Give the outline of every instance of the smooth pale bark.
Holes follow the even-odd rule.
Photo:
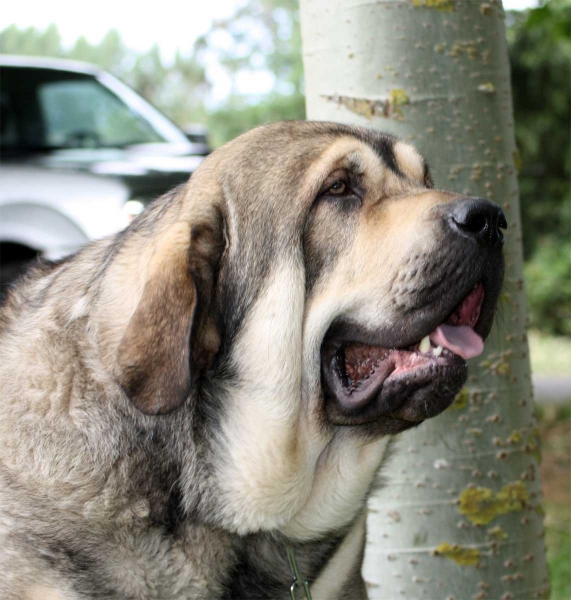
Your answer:
[[[387,485],[370,503],[367,550],[364,571],[371,599],[525,599],[546,597],[549,588],[545,556],[540,484],[538,477],[538,439],[533,417],[526,325],[515,148],[509,70],[501,3],[443,0],[301,0],[303,48],[308,118],[354,123],[391,132],[411,141],[427,156],[437,187],[493,199],[503,207],[509,222],[505,251],[507,270],[500,311],[482,357],[471,361],[468,387],[453,406],[442,415],[397,438],[398,453],[385,470]]]

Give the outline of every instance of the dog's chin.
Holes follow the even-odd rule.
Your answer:
[[[479,355],[484,349],[480,323],[488,320],[488,309],[484,302],[485,290],[479,282],[450,312],[447,318],[433,330],[424,331],[424,337],[415,344],[404,347],[385,347],[358,340],[338,339],[334,335],[325,338],[322,348],[322,382],[324,393],[326,417],[331,424],[341,426],[376,425],[380,432],[396,433],[437,415],[449,407],[466,381],[468,369],[466,359]]]

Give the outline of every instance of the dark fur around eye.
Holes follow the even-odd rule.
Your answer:
[[[361,200],[354,192],[346,195],[325,195],[322,199],[341,212],[345,213],[349,213],[359,209],[361,206]]]
[[[316,199],[318,203],[326,202],[325,203],[335,207],[339,210],[345,212],[360,208],[364,193],[361,179],[362,178],[350,172],[346,172],[344,169],[340,169],[331,173],[324,183],[320,192]]]

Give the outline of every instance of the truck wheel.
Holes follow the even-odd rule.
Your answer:
[[[3,301],[11,284],[25,271],[30,261],[19,260],[5,263],[0,265],[0,301]]]

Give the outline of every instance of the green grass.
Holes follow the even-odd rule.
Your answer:
[[[546,534],[547,556],[550,575],[551,591],[551,600],[571,600],[571,533],[569,530],[570,522],[567,514],[566,525],[566,529],[561,529],[561,525],[565,520],[553,519],[553,515],[563,508],[546,503]],[[565,507],[568,513],[570,507]]]
[[[528,336],[529,340],[532,373],[539,375],[561,377],[571,377],[571,339],[564,337],[551,337],[543,335],[536,331],[530,331]]]
[[[551,600],[571,600],[571,403],[547,404],[536,404],[536,413],[539,421],[542,443],[543,462],[541,472],[544,497],[547,555],[550,574],[551,592]],[[529,331],[530,354],[532,373],[543,376],[564,377],[571,377],[571,339],[545,336],[536,331]]]
[[[541,466],[541,476],[544,499],[547,555],[550,574],[551,592],[551,600],[571,600],[571,407],[567,404],[543,404],[536,407],[542,445],[543,460]]]

